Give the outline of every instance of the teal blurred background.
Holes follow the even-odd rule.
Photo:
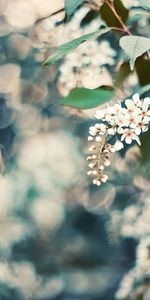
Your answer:
[[[149,183],[148,179],[135,173],[136,168],[140,166],[140,151],[136,145],[127,151],[123,158],[115,153],[110,172],[110,181],[105,185],[99,188],[92,186],[86,175],[87,167],[86,163],[88,127],[92,124],[94,109],[83,111],[58,105],[58,99],[64,91],[59,81],[59,64],[43,69],[41,65],[45,58],[51,53],[58,44],[58,40],[63,43],[66,35],[70,41],[76,30],[76,24],[83,14],[78,15],[72,25],[71,33],[67,25],[63,28],[64,13],[62,9],[64,5],[62,0],[52,1],[44,0],[41,4],[40,0],[0,0],[0,168],[1,172],[0,179],[0,300],[30,299],[45,300],[113,300],[122,276],[135,265],[136,257],[136,246],[139,240],[149,236],[149,221],[150,211],[148,207]],[[125,86],[125,95],[129,94],[139,85],[136,75],[132,74]],[[114,70],[103,67],[102,83],[112,84]],[[91,29],[101,25],[103,21],[98,21]],[[60,10],[60,12],[52,17],[46,17]],[[146,300],[150,299],[148,294],[148,298],[137,298]],[[119,96],[124,97],[121,90]],[[117,63],[119,54],[115,58]],[[116,45],[114,40],[114,50]]]

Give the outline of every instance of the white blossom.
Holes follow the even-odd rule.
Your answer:
[[[150,118],[144,117],[142,120],[142,117],[139,117],[137,120],[135,131],[135,134],[140,135],[142,131],[143,132],[146,132],[148,129],[148,124],[150,120],[148,119]]]
[[[124,147],[123,143],[118,140],[117,140],[114,145],[115,150],[118,151],[122,149],[123,147],[124,149]]]
[[[106,113],[106,110],[105,109],[101,110],[99,108],[96,112],[95,116],[96,118],[101,120],[105,117]]]
[[[95,168],[96,172],[91,174],[96,176],[94,184],[100,185],[99,182],[107,182],[106,173],[104,177],[103,171],[111,164],[111,154],[124,148],[125,144],[131,144],[132,142],[136,142],[140,145],[139,135],[144,132],[148,130],[150,119],[150,99],[148,96],[141,100],[138,93],[133,95],[132,99],[126,99],[124,103],[119,102],[111,106],[107,105],[106,109],[98,109],[95,114],[95,118],[99,120],[99,122],[89,128],[89,135],[88,140],[92,141],[93,145],[88,150],[93,152],[91,159],[95,163],[90,162],[89,167]]]
[[[120,127],[128,127],[130,122],[129,123],[128,114],[127,116],[121,113],[118,115],[116,115],[115,120],[116,125],[118,125]]]
[[[150,103],[150,98],[146,97],[143,101],[142,103],[141,110],[141,116],[143,117],[147,117],[145,116],[149,117],[149,121],[150,119],[150,111],[149,107]]]
[[[124,139],[127,144],[131,144],[133,140],[136,140],[139,145],[140,145],[140,141],[138,137],[134,132],[133,130],[129,129],[125,128],[127,129],[124,129],[124,132],[122,136],[121,137],[121,141],[124,141]]]
[[[141,107],[142,103],[140,99],[140,97],[138,93],[135,93],[132,98],[134,103],[135,103],[136,106]]]

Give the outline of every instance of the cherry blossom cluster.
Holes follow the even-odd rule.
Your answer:
[[[111,159],[110,161],[111,154],[124,148],[125,144],[130,144],[134,141],[140,145],[139,135],[144,132],[148,130],[150,119],[150,99],[148,96],[141,100],[138,93],[133,95],[132,99],[128,99],[123,102],[119,102],[112,106],[108,105],[106,109],[101,110],[97,110],[95,116],[99,122],[89,128],[89,135],[88,139],[92,144],[89,148],[90,155],[86,158],[89,162],[89,170],[86,174],[91,175],[94,176],[93,183],[100,187],[101,183],[102,183],[107,181],[108,177],[105,173],[105,168],[111,164]]]

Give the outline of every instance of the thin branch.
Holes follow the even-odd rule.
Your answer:
[[[41,21],[45,21],[44,20],[49,18],[60,13],[64,11],[64,8],[61,9],[53,13],[39,19],[34,23],[37,24],[41,22]]]
[[[125,32],[127,31],[122,28],[115,27],[111,27],[112,30],[117,31],[124,32],[127,33]]]
[[[129,35],[132,35],[128,28],[127,27],[124,23],[121,18],[116,11],[114,6],[113,3],[110,3],[109,0],[106,0],[106,3],[109,7],[113,13],[114,15],[117,19],[122,27],[124,31],[125,32]]]

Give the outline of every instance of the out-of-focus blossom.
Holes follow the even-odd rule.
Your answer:
[[[61,198],[60,201],[54,202],[54,199],[36,199],[35,203],[34,201],[30,209],[33,219],[37,224],[37,226],[43,230],[53,231],[59,227],[62,223],[64,219],[65,215],[64,214],[64,209]]]
[[[137,298],[138,295],[147,293],[148,288],[147,290],[146,281],[149,279],[150,275],[150,260],[149,256],[150,248],[150,238],[148,237],[144,237],[140,242],[140,243],[137,248],[137,253],[136,266],[126,274],[121,282],[120,287],[117,293],[116,294],[116,298],[120,300],[134,299],[138,299]]]
[[[20,79],[21,69],[19,65],[10,63],[6,63],[8,64],[1,65],[0,68],[0,93],[7,94],[12,94],[16,96],[17,92],[18,93],[20,86]]]
[[[33,25],[35,22],[37,18],[37,13],[34,6],[31,1],[23,2],[25,1],[19,0],[14,0],[13,2],[9,1],[7,3],[7,7],[5,11],[5,16],[7,20],[8,23],[13,27],[17,29],[24,29],[29,27]]]
[[[78,87],[95,88],[102,85],[106,85],[106,82],[111,84],[111,77],[105,66],[106,65],[113,65],[115,61],[114,59],[116,54],[107,41],[100,41],[102,42],[94,41],[87,41],[86,43],[82,44],[72,52],[66,56],[64,62],[60,68],[60,75],[58,81],[58,89],[60,93],[64,96],[68,94],[71,89]]]
[[[14,193],[14,189],[13,185],[9,176],[0,176],[0,192],[1,196],[0,207],[0,249],[5,249],[5,251],[9,250],[13,244],[21,239],[25,236],[29,234],[29,229],[27,224],[25,224],[21,218],[14,217],[12,216],[13,214],[14,204],[13,202],[15,197]]]
[[[123,4],[129,9],[132,7],[138,6],[139,4],[138,0],[123,0]]]
[[[61,186],[66,186],[73,182],[76,177],[80,173],[79,165],[82,171],[81,157],[78,148],[78,141],[75,145],[73,138],[63,131],[59,131],[54,133],[49,134],[39,133],[37,138],[36,136],[29,138],[21,145],[18,157],[18,163],[21,167],[30,172],[36,177],[36,170],[41,167],[46,167],[50,169],[49,177],[52,182],[57,185],[58,181]],[[74,163],[76,160],[76,164]]]
[[[15,262],[10,264],[5,262],[0,262],[0,278],[3,283],[7,283],[8,284],[12,287],[17,288],[20,292],[24,300],[25,299],[30,299],[34,297],[47,297],[57,295],[61,290],[63,286],[63,282],[60,277],[56,277],[49,279],[45,279],[45,280],[44,284],[40,275],[37,275],[32,263],[27,262],[15,263]]]
[[[36,21],[37,20],[43,17],[46,17],[56,12],[64,7],[64,3],[63,0],[58,0],[56,4],[55,1],[51,1],[45,0],[42,4],[40,1],[36,0],[29,0],[25,2],[22,0],[13,0],[15,1],[7,0],[5,6],[4,15],[7,21],[12,27],[15,30],[24,30],[32,26],[33,26]]]
[[[72,18],[68,22],[64,23],[63,24],[63,20],[65,16],[64,12],[61,12],[37,23],[34,28],[30,30],[30,36],[32,41],[33,47],[39,49],[40,53],[46,55],[44,54],[49,55],[49,53],[48,49],[50,48],[58,47],[61,45],[81,36],[88,33],[93,32],[99,29],[104,23],[99,17],[95,18],[88,23],[83,26],[81,24],[84,19],[90,11],[90,7],[83,6],[76,11]],[[43,59],[44,61],[44,56]]]
[[[58,46],[62,44],[86,34],[93,32],[99,29],[100,27],[101,26],[105,24],[99,17],[95,18],[88,23],[88,25],[86,24],[83,26],[81,26],[81,24],[84,19],[90,11],[90,8],[85,6],[82,7],[76,11],[74,15],[69,22],[66,23],[65,26],[60,27],[61,30],[58,31],[58,36],[56,37]]]

